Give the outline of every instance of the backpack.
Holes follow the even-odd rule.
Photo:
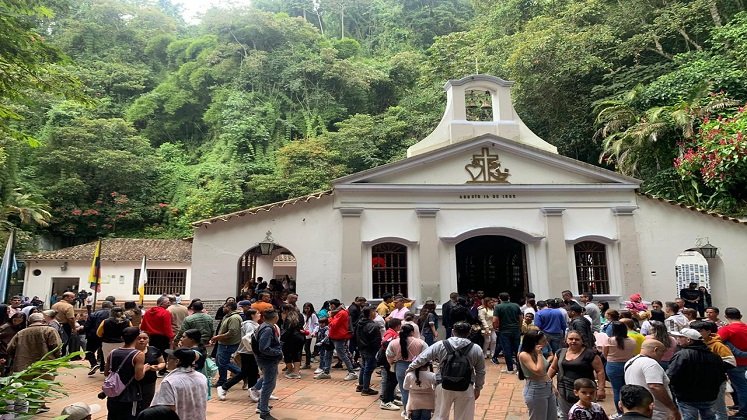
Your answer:
[[[446,390],[457,391],[466,391],[472,382],[473,369],[467,355],[474,344],[471,342],[466,346],[459,349],[455,349],[448,340],[443,340],[444,347],[446,347],[447,355],[442,362],[440,367],[441,381],[442,388]]]
[[[119,375],[120,370],[129,360],[131,364],[134,357],[138,352],[138,350],[134,350],[127,355],[116,370],[109,373],[109,374],[105,379],[102,385],[102,392],[108,397],[117,397],[127,388],[134,378],[134,374],[127,383],[123,383]],[[111,366],[111,361],[113,352],[109,356],[109,362]]]
[[[259,332],[264,328],[268,328],[263,325],[262,323],[255,331],[252,337],[251,342],[251,347],[252,353],[256,356],[260,355],[262,354],[260,350],[259,343]]]

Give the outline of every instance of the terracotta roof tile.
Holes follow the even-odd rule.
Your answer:
[[[147,239],[125,238],[107,238],[102,240],[101,260],[106,261],[140,261],[145,254],[148,260],[153,261],[191,262],[192,241],[177,239]],[[96,241],[88,243],[52,251],[48,251],[24,255],[22,259],[29,260],[91,260],[95,249]]]
[[[192,223],[193,228],[194,227],[206,226],[216,222],[224,222],[234,217],[243,217],[243,216],[256,214],[262,212],[268,212],[276,208],[281,208],[290,205],[294,205],[298,203],[305,203],[315,199],[320,199],[326,196],[333,194],[333,190],[325,190],[327,191],[318,192],[285,200],[280,202],[272,203],[235,212],[222,215],[207,219],[200,220]]]
[[[701,209],[697,207],[684,204],[677,201],[666,199],[649,194],[640,192],[637,192],[640,196],[665,203],[678,207],[699,213],[717,218],[722,220],[744,225],[747,225],[747,220],[737,218],[725,215],[715,212],[707,210]]]

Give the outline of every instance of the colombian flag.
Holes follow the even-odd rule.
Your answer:
[[[101,279],[101,260],[100,262],[101,245],[102,241],[99,239],[96,246],[93,256],[93,258],[89,275],[89,283],[91,288],[97,291],[100,291]]]

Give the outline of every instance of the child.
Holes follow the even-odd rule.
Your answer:
[[[313,372],[317,375],[321,375],[329,371],[332,357],[328,353],[334,351],[324,344],[330,341],[327,339],[329,330],[329,321],[327,317],[320,317],[318,320],[319,325],[317,330],[315,347],[319,353],[320,364],[318,369]]]
[[[581,378],[574,381],[574,393],[580,400],[573,405],[569,411],[568,416],[568,420],[609,420],[609,419],[603,408],[599,403],[593,402],[596,395],[597,388],[595,383],[591,379],[585,378]]]
[[[409,419],[414,420],[430,420],[432,413],[435,408],[435,394],[436,378],[429,364],[424,366],[406,374],[403,384],[403,388],[410,391],[406,409]]]

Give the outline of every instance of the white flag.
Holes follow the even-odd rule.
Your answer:
[[[138,284],[138,291],[140,298],[140,305],[144,304],[143,303],[145,292],[145,286],[147,283],[147,273],[146,260],[146,256],[143,256],[139,277]]]

